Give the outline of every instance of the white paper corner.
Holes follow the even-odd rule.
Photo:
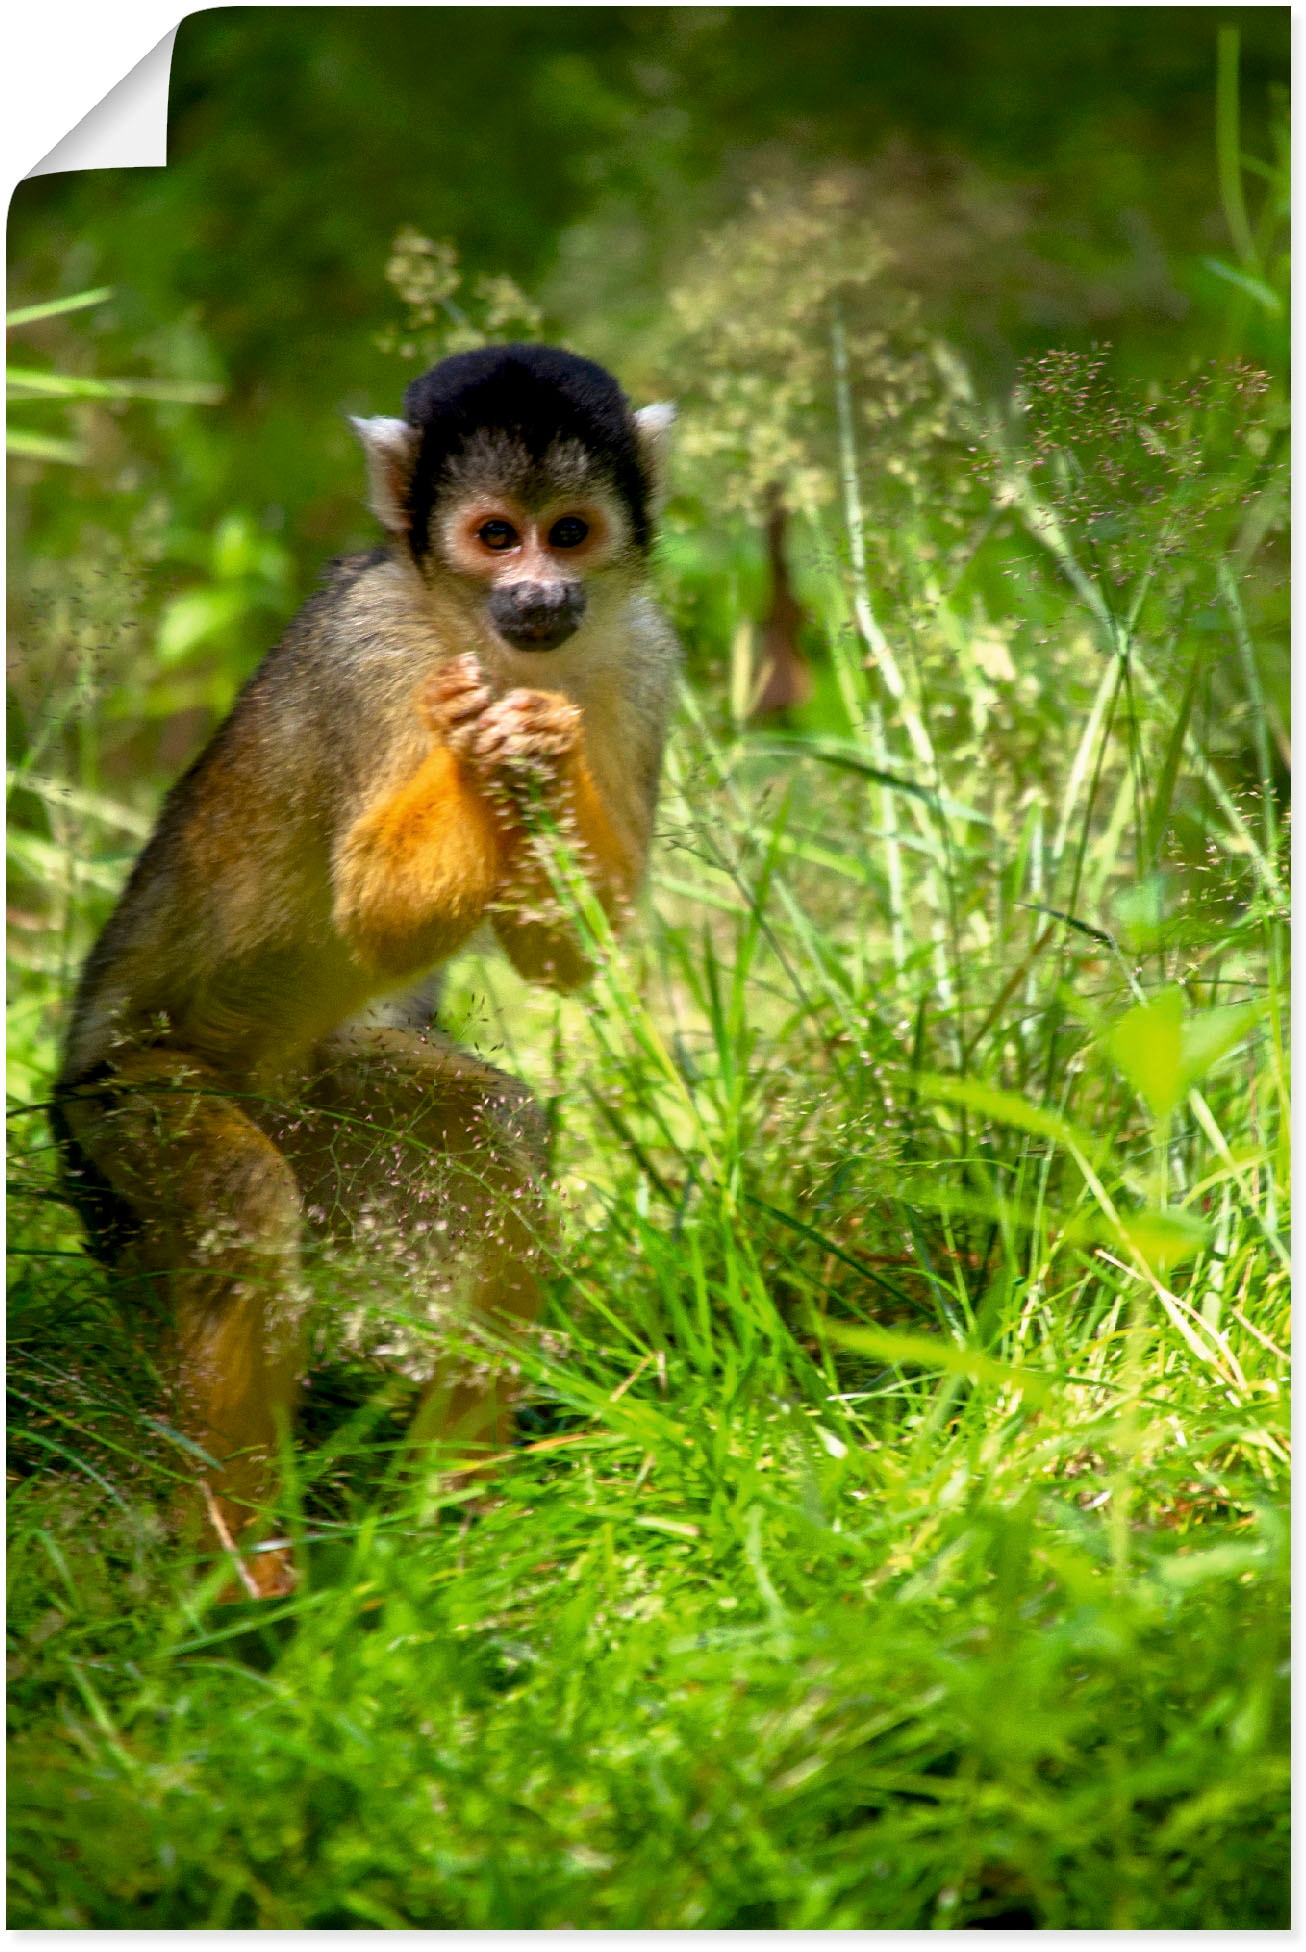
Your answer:
[[[172,53],[177,31],[175,26],[109,91],[107,95],[28,172],[30,176],[69,171],[166,165],[168,105]]]

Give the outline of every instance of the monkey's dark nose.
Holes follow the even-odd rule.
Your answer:
[[[557,647],[573,634],[582,620],[586,606],[586,591],[579,582],[548,584],[524,582],[501,585],[494,589],[489,600],[490,615],[500,634],[514,647],[524,651],[546,651]]]

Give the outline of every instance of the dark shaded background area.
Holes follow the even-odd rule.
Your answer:
[[[778,144],[798,160],[872,160],[893,142],[967,158],[1002,177],[1035,182],[1042,217],[1089,276],[1134,250],[1140,220],[1167,252],[1190,252],[1223,240],[1211,158],[1215,32],[1228,20],[1240,26],[1248,143],[1255,148],[1270,85],[1288,81],[1288,10],[1132,8],[960,9],[231,9],[194,14],[182,23],[174,57],[169,171],[41,179],[19,186],[12,215],[11,259],[45,277],[75,236],[91,233],[127,283],[204,306],[206,323],[233,362],[279,371],[375,312],[379,265],[389,236],[402,221],[457,237],[467,260],[537,285],[558,265],[559,233],[607,208],[644,227],[647,247],[637,290],[618,294],[629,314],[655,303],[667,251],[729,199],[750,151]]]
[[[1229,249],[1214,152],[1216,40],[1221,23],[1239,26],[1244,151],[1265,154],[1275,93],[1288,83],[1289,11],[1285,8],[244,9],[190,15],[175,43],[168,169],[43,177],[18,186],[10,220],[11,304],[110,283],[111,303],[29,334],[26,345],[64,370],[211,379],[227,389],[220,408],[142,406],[85,416],[96,468],[29,470],[16,524],[29,549],[66,555],[88,518],[130,532],[131,554],[151,567],[151,602],[201,557],[219,512],[236,508],[285,555],[235,621],[231,654],[247,668],[326,554],[370,540],[345,412],[395,409],[407,371],[374,341],[398,310],[382,274],[398,226],[455,239],[467,272],[510,273],[545,309],[545,328],[613,363],[633,392],[668,383],[656,364],[666,293],[703,231],[739,209],[758,176],[845,162],[868,167],[885,203],[906,196],[897,233],[907,279],[993,391],[1005,391],[1018,358],[1047,346],[1109,342],[1136,378],[1169,372],[1191,352],[1210,353],[1230,297],[1203,261]],[[1262,319],[1251,313],[1227,350],[1258,358]],[[976,212],[1018,242],[1004,252],[973,239]],[[170,513],[151,530],[148,509],[162,494]]]

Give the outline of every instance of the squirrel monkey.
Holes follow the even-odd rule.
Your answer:
[[[304,1215],[357,1235],[383,1224],[397,1244],[438,1236],[475,1304],[529,1318],[536,1309],[543,1170],[540,1117],[523,1085],[412,1023],[419,1011],[402,1003],[487,920],[520,973],[568,989],[588,972],[531,843],[530,805],[538,795],[572,843],[609,918],[620,925],[644,871],[680,651],[646,589],[652,521],[673,409],[661,404],[635,412],[605,369],[563,350],[519,344],[453,355],[407,387],[404,417],[355,420],[385,547],[337,561],[176,786],[79,981],[56,1090],[54,1121],[70,1190],[103,1257],[152,1280],[166,1305],[182,1429],[213,1462],[200,1487],[213,1531],[228,1546],[252,1519],[294,1402],[302,1359],[297,1259]],[[418,1411],[415,1438],[504,1438],[508,1406],[446,1363]],[[292,1571],[279,1548],[239,1561],[246,1591],[288,1591]]]

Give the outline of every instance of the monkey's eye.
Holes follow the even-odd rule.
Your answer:
[[[500,552],[512,547],[519,539],[516,531],[511,524],[504,520],[495,518],[487,521],[481,525],[477,532],[478,537],[485,547],[493,551]]]
[[[558,520],[550,530],[548,539],[551,546],[565,549],[577,547],[586,539],[590,532],[589,525],[582,518],[575,516],[566,516]]]

